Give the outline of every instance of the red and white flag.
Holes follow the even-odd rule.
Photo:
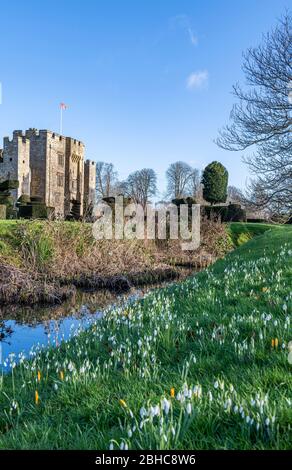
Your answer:
[[[62,103],[64,102],[60,103],[60,109],[65,110],[69,107],[64,103]]]

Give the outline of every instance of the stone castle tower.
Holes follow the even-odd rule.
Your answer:
[[[30,141],[24,136],[15,131],[11,140],[7,137],[4,138],[3,145],[3,150],[0,155],[0,182],[8,179],[11,180],[19,180],[19,188],[11,191],[11,192],[16,201],[21,194],[29,194],[30,192],[31,177],[30,166]]]
[[[84,166],[84,205],[85,207],[89,207],[90,205],[94,205],[96,196],[96,166],[95,162],[94,162],[90,160],[86,160]]]
[[[2,153],[0,153],[0,182],[9,179],[18,179],[20,188],[14,192],[15,200],[22,194],[26,194],[32,197],[37,197],[49,207],[54,208],[55,216],[66,217],[70,212],[73,201],[80,203],[80,216],[83,211],[83,206],[89,202],[84,198],[95,195],[95,177],[85,177],[88,173],[87,167],[89,164],[95,174],[95,162],[84,161],[85,146],[81,141],[60,135],[48,130],[30,129],[24,132],[17,130],[13,132],[12,140],[5,136]]]

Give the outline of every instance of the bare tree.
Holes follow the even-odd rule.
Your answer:
[[[244,204],[245,202],[245,197],[242,191],[238,188],[234,186],[228,186],[227,194],[227,198],[229,202],[241,204]]]
[[[189,188],[190,190],[190,194],[193,198],[197,199],[199,195],[201,187],[201,175],[199,170],[197,169],[193,169],[192,172],[190,180]]]
[[[113,164],[109,163],[101,162],[97,162],[96,167],[96,191],[98,199],[111,196],[114,192],[115,185],[117,180],[117,173],[114,168]]]
[[[179,162],[172,163],[169,167],[166,173],[167,183],[167,196],[169,197],[178,199],[190,194],[190,185],[193,173],[192,167],[186,163],[181,161],[177,161]]]
[[[287,13],[270,33],[264,35],[262,44],[255,48],[250,48],[244,55],[243,70],[249,87],[246,91],[238,85],[234,86],[234,94],[239,101],[233,108],[231,114],[232,125],[228,125],[221,131],[220,136],[217,140],[218,145],[227,150],[240,151],[250,147],[254,149],[253,154],[245,158],[245,160],[256,177],[251,184],[251,193],[258,193],[254,199],[257,206],[268,207],[273,204],[287,211],[292,210],[292,120],[291,116],[292,106],[292,31],[291,14]]]
[[[179,199],[187,196],[191,196],[195,198],[198,194],[200,190],[200,179],[201,181],[200,172],[198,169],[194,169],[186,163],[181,161],[179,161],[170,165],[166,173],[167,183],[167,196],[172,198]]]
[[[126,190],[126,194],[132,198],[136,203],[141,204],[144,209],[147,203],[148,203],[150,198],[154,196],[157,192],[157,179],[156,174],[153,169],[144,168],[144,169],[133,172],[135,173],[130,174],[126,182],[125,188]]]

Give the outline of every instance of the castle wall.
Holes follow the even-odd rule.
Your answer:
[[[75,139],[68,137],[66,139],[65,168],[65,216],[69,214],[71,209],[71,201],[75,200],[81,203],[81,211],[80,216],[83,212],[83,208],[84,180],[84,154],[85,148],[83,143]]]
[[[55,216],[64,217],[70,213],[72,200],[76,200],[81,203],[81,216],[83,211],[84,191],[84,158],[85,148],[83,143],[75,139],[65,137],[47,130],[28,129],[25,133],[21,131],[14,131],[12,141],[7,136],[4,140],[3,151],[0,151],[0,182],[9,179],[19,180],[19,188],[13,195],[16,199],[22,194],[26,194],[32,197],[38,197],[49,207],[55,208]],[[95,165],[87,168],[87,196],[91,193],[91,198],[95,198]]]
[[[4,138],[4,142],[2,156],[0,163],[0,182],[10,179],[11,180],[19,180],[19,189],[10,191],[16,202],[16,200],[23,194],[30,195],[30,180],[31,176],[30,171],[30,141],[23,135],[22,131],[14,131],[12,141],[7,137]]]
[[[38,131],[33,129],[26,131],[26,136],[30,139],[31,145],[30,157],[31,167],[31,196],[36,196],[41,197],[42,201],[49,207],[54,207],[56,216],[64,217],[65,174],[65,145],[66,139],[62,136],[46,130],[42,130]]]
[[[96,199],[96,163],[90,160],[86,160],[85,164],[84,165],[84,204],[87,208],[90,204],[94,204]]]
[[[47,131],[47,158],[46,181],[46,203],[48,207],[55,207],[55,214],[64,217],[65,180],[65,161],[66,141],[66,137]]]

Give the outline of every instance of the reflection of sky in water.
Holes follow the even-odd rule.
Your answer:
[[[89,316],[76,317],[72,316],[57,320],[52,320],[39,323],[34,325],[20,324],[13,320],[8,320],[4,322],[5,327],[11,328],[12,332],[11,336],[4,339],[4,341],[0,342],[0,358],[2,367],[11,353],[16,354],[16,362],[20,353],[24,352],[27,357],[29,352],[33,346],[38,346],[42,347],[58,345],[62,341],[68,339],[79,330],[82,329],[88,328],[93,321],[102,317],[102,312],[97,312],[94,314],[88,313]]]
[[[9,371],[11,367],[8,359],[11,354],[15,355],[13,361],[18,362],[20,354],[24,353],[26,357],[29,357],[29,353],[33,347],[45,347],[58,345],[62,341],[68,339],[80,330],[86,329],[95,321],[102,318],[104,309],[117,303],[133,301],[142,294],[138,291],[127,297],[116,297],[111,294],[101,301],[100,297],[92,294],[81,300],[88,300],[90,306],[76,302],[75,306],[69,305],[47,308],[49,307],[38,308],[37,311],[31,310],[30,314],[25,313],[25,319],[21,315],[18,319],[18,311],[14,309],[14,315],[9,313],[7,308],[4,317],[0,318],[0,333],[3,333],[2,342],[0,334],[0,370]],[[11,328],[11,334],[3,332],[9,331]],[[56,318],[56,311],[58,308],[58,315]]]

